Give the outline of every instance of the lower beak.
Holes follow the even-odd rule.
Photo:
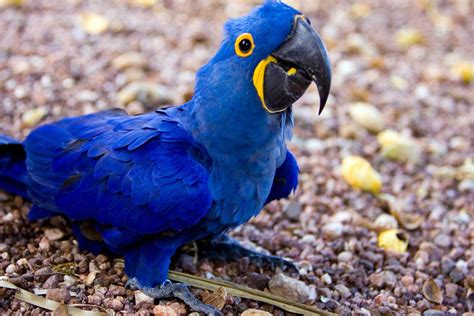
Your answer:
[[[255,74],[259,71],[262,81],[260,88],[256,85],[257,90],[264,106],[271,113],[277,113],[285,110],[303,95],[313,80],[316,83],[320,97],[320,103],[319,114],[323,110],[329,95],[331,80],[331,66],[326,49],[320,37],[303,16],[296,16],[292,31],[280,47],[258,65],[254,75],[254,84],[257,84]]]

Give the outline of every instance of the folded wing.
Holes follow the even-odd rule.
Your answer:
[[[44,126],[32,132],[25,142],[27,156],[28,182],[29,192],[36,206],[52,211],[61,213],[76,221],[93,220],[112,236],[128,234],[131,242],[143,235],[180,231],[198,222],[210,210],[211,198],[208,187],[208,172],[195,157],[195,153],[201,150],[189,133],[180,126],[179,122],[165,112],[154,113],[131,117],[124,112],[114,110],[60,121],[56,123]]]

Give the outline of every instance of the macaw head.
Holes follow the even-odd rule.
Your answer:
[[[319,35],[311,26],[309,19],[293,8],[279,1],[267,0],[264,4],[256,8],[247,15],[239,18],[229,20],[224,26],[224,38],[216,55],[198,71],[195,92],[195,98],[205,100],[199,105],[206,114],[204,118],[208,122],[214,120],[230,125],[237,124],[237,120],[256,121],[266,117],[273,117],[285,112],[297,100],[303,95],[312,82],[316,83],[320,97],[320,112],[322,111],[329,95],[331,79],[331,68],[326,49]],[[256,123],[251,127],[257,127]]]

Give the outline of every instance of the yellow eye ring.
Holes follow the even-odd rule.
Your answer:
[[[254,43],[252,35],[249,33],[244,33],[240,35],[239,35],[235,42],[234,46],[236,54],[241,57],[246,57],[250,56],[253,52],[255,46]]]

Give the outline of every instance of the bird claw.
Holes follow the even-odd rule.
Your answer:
[[[290,272],[299,273],[299,270],[295,264],[295,263],[277,256],[261,254],[260,253],[256,253],[249,256],[250,261],[258,266],[267,265],[272,269],[270,270],[276,270],[276,268],[280,268],[281,270]]]
[[[298,273],[299,271],[296,265],[292,262],[277,256],[268,255],[243,247],[245,246],[240,245],[238,241],[225,235],[223,235],[209,242],[202,241],[199,247],[198,246],[201,255],[208,257],[226,261],[227,260],[237,260],[243,257],[249,257],[250,262],[260,267],[267,265],[274,271],[277,267],[285,271],[290,271]]]
[[[217,309],[211,305],[203,303],[192,294],[187,285],[180,283],[173,283],[169,280],[166,280],[161,286],[157,287],[145,287],[141,286],[137,280],[134,278],[128,280],[125,286],[128,287],[134,287],[139,289],[146,295],[155,299],[176,298],[180,299],[194,311],[201,312],[207,315],[218,316],[223,316],[222,312]]]
[[[139,289],[140,287],[140,285],[137,279],[135,278],[131,278],[130,280],[129,278],[125,284],[125,288],[128,289]]]

